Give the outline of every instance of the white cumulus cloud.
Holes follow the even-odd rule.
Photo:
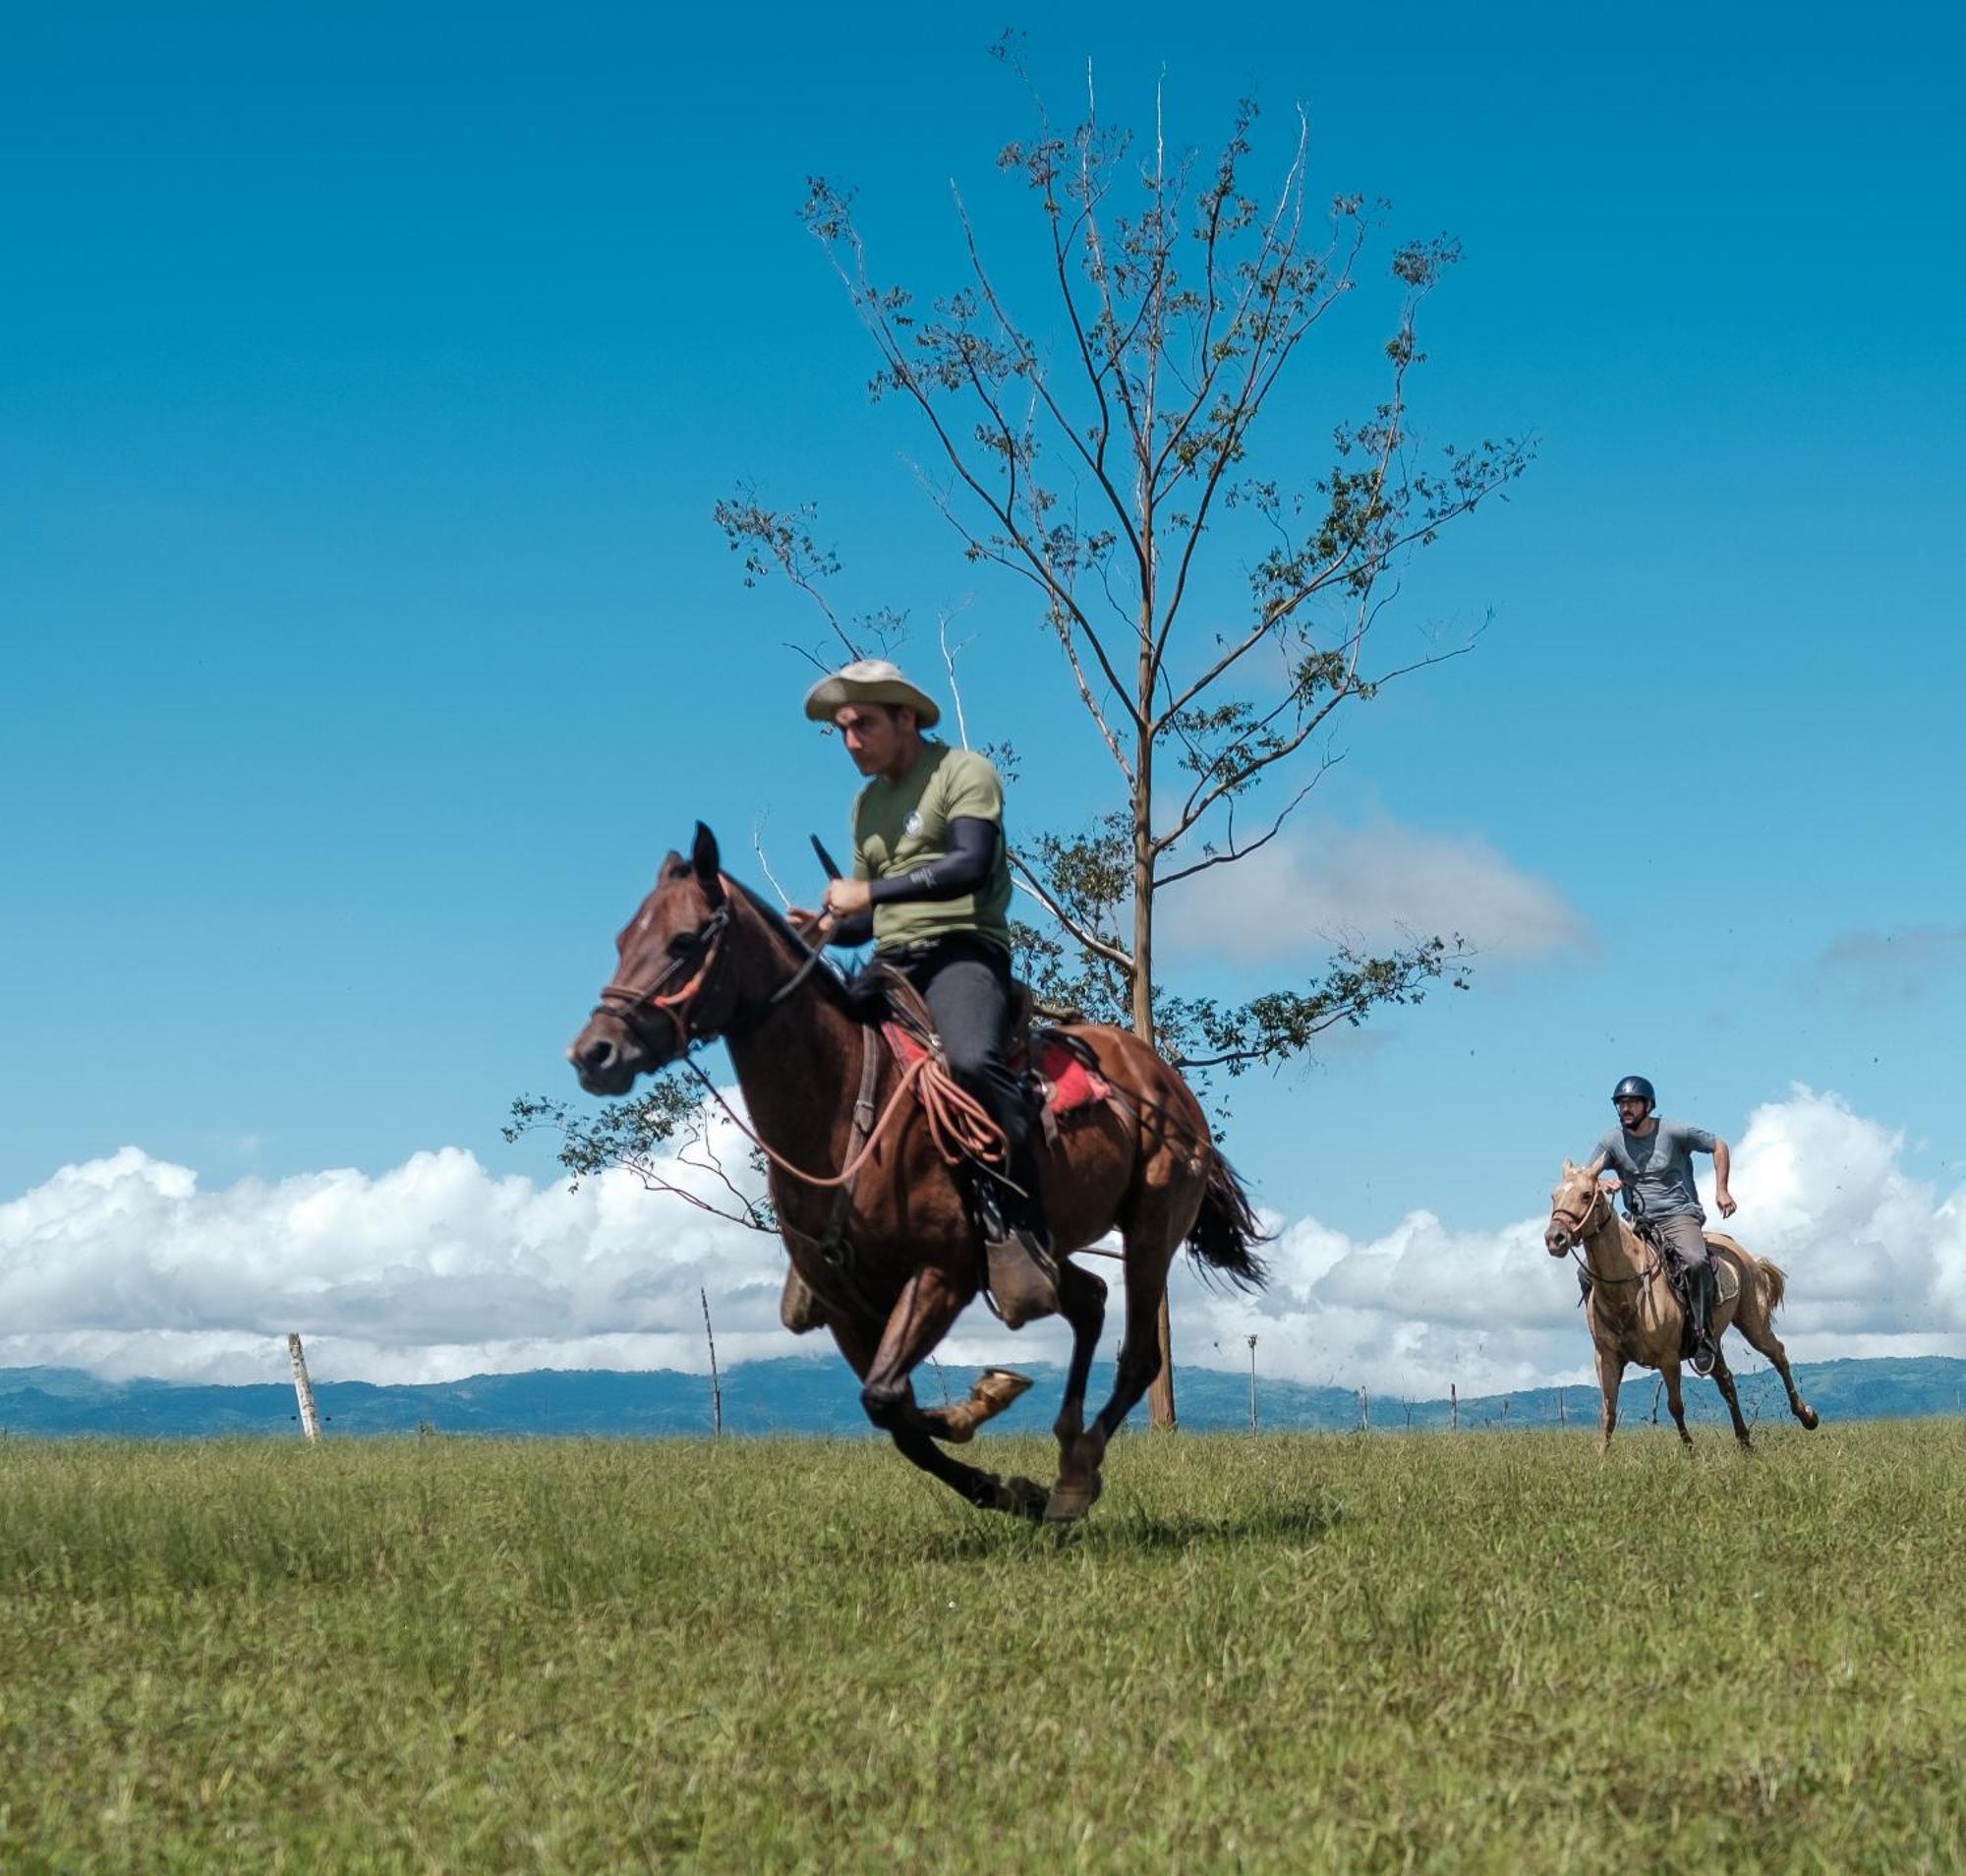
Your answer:
[[[710,1295],[723,1362],[832,1350],[823,1335],[794,1342],[776,1321],[784,1256],[776,1242],[613,1173],[569,1189],[492,1173],[460,1148],[420,1153],[378,1177],[342,1169],[204,1191],[194,1172],[131,1148],[72,1167],[0,1208],[0,1366],[68,1365],[106,1375],[229,1381],[280,1378],[287,1329],[305,1332],[319,1377],[406,1382],[537,1368],[703,1369],[700,1287]],[[1524,1163],[1525,1213],[1502,1226],[1453,1225],[1417,1210],[1374,1237],[1354,1238],[1310,1218],[1276,1222],[1271,1287],[1256,1297],[1213,1291],[1181,1263],[1174,1296],[1178,1363],[1242,1370],[1254,1332],[1260,1374],[1418,1397],[1493,1392],[1590,1377],[1590,1351],[1569,1263],[1548,1259],[1540,1238],[1560,1152],[1547,1165]],[[1735,1148],[1736,1232],[1789,1273],[1789,1298],[1778,1324],[1795,1358],[1966,1352],[1966,1193],[1942,1196],[1905,1169],[1903,1139],[1831,1095],[1798,1087],[1752,1113]],[[942,1351],[951,1362],[1063,1360],[1068,1339],[1057,1322],[1009,1336],[977,1306]],[[672,1163],[665,1170],[707,1199],[717,1196],[715,1176]],[[1106,1351],[1119,1334],[1120,1267],[1095,1263],[1115,1289]],[[734,1137],[717,1142],[725,1164],[742,1164]]]
[[[1440,836],[1382,821],[1355,829],[1330,826],[1288,833],[1241,860],[1213,868],[1190,883],[1171,888],[1160,902],[1161,932],[1169,943],[1250,962],[1298,956],[1320,941],[1345,939],[1372,945],[1414,935],[1461,935],[1490,957],[1520,960],[1590,947],[1589,927],[1553,885],[1525,872],[1479,838]]]

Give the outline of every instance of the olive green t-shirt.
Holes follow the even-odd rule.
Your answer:
[[[977,891],[946,899],[878,904],[872,909],[876,951],[909,948],[956,933],[969,933],[1010,950],[1008,911],[1012,889],[1003,825],[1003,789],[996,767],[981,753],[928,740],[920,757],[897,785],[878,776],[863,787],[853,806],[854,877],[868,880],[900,876],[949,852],[951,821],[961,817],[989,820],[1000,828],[992,871]]]

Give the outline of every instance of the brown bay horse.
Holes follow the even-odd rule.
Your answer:
[[[775,910],[722,874],[715,837],[699,823],[690,856],[667,855],[654,887],[617,939],[617,971],[567,1054],[588,1092],[614,1097],[706,1040],[725,1041],[759,1144],[766,1150],[770,1191],[792,1264],[816,1297],[839,1350],[860,1379],[862,1407],[907,1458],[979,1506],[1061,1522],[1082,1517],[1099,1492],[1106,1444],[1160,1370],[1157,1319],[1174,1254],[1184,1243],[1201,1265],[1248,1288],[1262,1283],[1261,1235],[1240,1183],[1213,1143],[1197,1101],[1179,1074],[1133,1034],[1097,1024],[1067,1026],[1117,1097],[1080,1110],[1041,1149],[1045,1207],[1059,1256],[1058,1299],[1073,1338],[1063,1402],[1055,1426],[1061,1464],[1052,1490],[960,1463],[936,1443],[966,1440],[978,1423],[1015,1398],[1021,1378],[991,1376],[956,1409],[924,1409],[908,1378],[978,1293],[981,1249],[959,1178],[938,1149],[902,1068],[833,971]],[[1111,1398],[1087,1426],[1083,1402],[1105,1313],[1106,1283],[1069,1259],[1117,1227],[1123,1239],[1127,1320]]]
[[[1552,1193],[1551,1216],[1543,1240],[1552,1258],[1574,1254],[1590,1279],[1586,1306],[1600,1386],[1600,1451],[1609,1449],[1624,1370],[1632,1363],[1660,1372],[1668,1406],[1683,1442],[1692,1445],[1683,1411],[1681,1369],[1686,1323],[1685,1311],[1668,1283],[1659,1253],[1619,1218],[1606,1189],[1597,1184],[1604,1162],[1602,1156],[1580,1168],[1566,1158],[1561,1180]],[[1801,1398],[1771,1318],[1785,1295],[1786,1274],[1770,1260],[1756,1258],[1729,1236],[1707,1230],[1706,1235],[1719,1283],[1710,1325],[1716,1352],[1729,1325],[1770,1362],[1782,1381],[1792,1413],[1805,1429],[1816,1429],[1820,1418]],[[1712,1378],[1729,1411],[1737,1438],[1745,1449],[1753,1445],[1724,1354],[1717,1351]],[[1731,1276],[1736,1293],[1724,1294]]]

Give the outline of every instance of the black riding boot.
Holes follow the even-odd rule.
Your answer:
[[[1717,1283],[1710,1260],[1690,1270],[1688,1284],[1694,1344],[1692,1363],[1696,1376],[1709,1377],[1714,1367],[1717,1352],[1711,1333],[1711,1321]]]

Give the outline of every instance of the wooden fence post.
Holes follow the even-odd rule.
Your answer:
[[[1451,1431],[1458,1431],[1458,1383],[1450,1382],[1450,1423]]]
[[[721,1436],[722,1427],[721,1384],[706,1288],[699,1286],[709,1351],[713,1397],[713,1436]]]
[[[318,1442],[320,1436],[320,1427],[314,1394],[306,1364],[301,1337],[298,1332],[289,1332],[287,1341],[301,1423],[305,1437],[311,1442]]]
[[[1369,1416],[1368,1399],[1366,1389],[1362,1386],[1358,1389],[1359,1420],[1359,1432],[1369,1432]]]
[[[1258,1429],[1256,1367],[1257,1334],[1249,1333],[1246,1338],[1249,1351],[1249,1397],[1248,1401],[1249,1429],[1253,1435]]]

